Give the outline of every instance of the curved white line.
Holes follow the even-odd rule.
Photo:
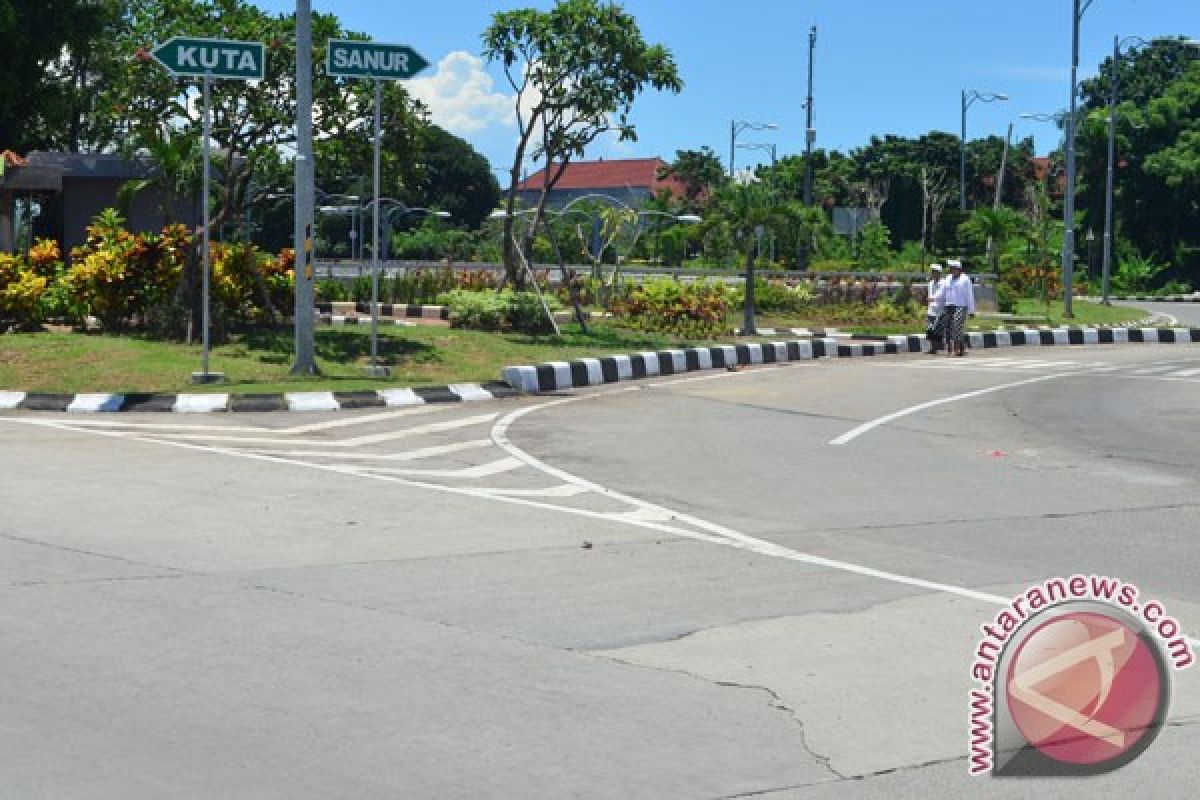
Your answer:
[[[1058,373],[1024,380],[973,391],[922,403],[880,417],[863,424],[829,442],[832,446],[841,446],[876,428],[895,420],[930,408],[1026,385],[1060,378],[1075,373]]]

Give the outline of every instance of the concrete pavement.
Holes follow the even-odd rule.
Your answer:
[[[138,414],[115,421],[36,415],[1,421],[0,623],[8,645],[0,655],[2,783],[23,797],[602,797],[1024,796],[1035,784],[966,778],[966,685],[974,639],[995,608],[978,596],[1005,595],[1054,573],[1097,570],[1135,581],[1163,600],[1192,636],[1200,630],[1200,598],[1194,578],[1200,346],[1140,346],[811,363],[607,390],[578,400],[530,398],[467,408],[175,420]],[[1135,788],[1144,797],[1173,797],[1194,781],[1200,698],[1194,671],[1178,675],[1172,724],[1139,761],[1108,777],[1036,787],[1068,798]],[[921,403],[989,391],[903,415],[836,446],[838,436]]]

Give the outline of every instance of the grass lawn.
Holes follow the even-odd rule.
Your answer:
[[[392,379],[375,380],[363,376],[363,369],[369,362],[369,332],[363,328],[322,328],[316,334],[317,361],[323,375],[311,378],[288,375],[292,359],[292,328],[247,332],[212,350],[209,369],[226,374],[226,384],[199,387],[190,383],[190,373],[200,370],[201,348],[131,336],[53,332],[0,335],[0,390],[59,392],[175,392],[179,391],[262,392],[332,390],[341,391],[498,380],[503,366],[680,346],[681,342],[672,337],[594,325],[586,336],[575,326],[564,327],[562,337],[487,333],[431,326],[380,330],[379,348],[381,360],[393,369]]]
[[[1040,324],[1061,325],[1065,324],[1080,325],[1118,324],[1135,321],[1149,317],[1151,313],[1143,309],[1114,306],[1105,306],[1099,303],[1075,299],[1072,304],[1074,315],[1071,319],[1064,318],[1062,301],[1044,303],[1039,299],[1027,299],[1018,300],[1015,316],[1044,318],[1048,321]]]

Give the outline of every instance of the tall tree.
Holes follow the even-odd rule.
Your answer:
[[[683,89],[672,54],[662,45],[650,45],[644,39],[634,18],[618,5],[598,0],[560,0],[548,12],[530,9],[496,12],[482,38],[485,58],[500,63],[514,92],[518,135],[513,160],[504,231],[504,256],[507,280],[522,284],[513,237],[518,186],[527,157],[546,162],[546,178],[524,246],[526,250],[540,224],[547,197],[573,157],[582,156],[587,146],[603,133],[615,132],[619,140],[636,140],[636,128],[628,118],[635,98],[648,87],[677,92]]]
[[[85,92],[77,90],[81,75],[86,75],[87,54],[105,44],[115,19],[116,3],[109,0],[0,0],[0,39],[6,52],[0,63],[0,148],[18,151],[67,147],[80,138],[75,108]],[[96,86],[85,86],[86,96],[94,95]]]
[[[677,150],[675,158],[667,167],[660,169],[660,178],[672,177],[683,183],[685,191],[685,199],[688,210],[699,210],[709,197],[712,191],[725,183],[726,173],[720,159],[710,147],[704,146],[699,150]]]

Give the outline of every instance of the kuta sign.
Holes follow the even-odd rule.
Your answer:
[[[429,62],[409,46],[350,40],[329,40],[328,47],[327,74],[331,76],[384,79],[408,79],[427,67]]]
[[[179,37],[174,37],[154,48],[150,55],[176,77],[189,76],[228,79],[261,80],[265,77],[265,47],[263,43],[254,42]]]

